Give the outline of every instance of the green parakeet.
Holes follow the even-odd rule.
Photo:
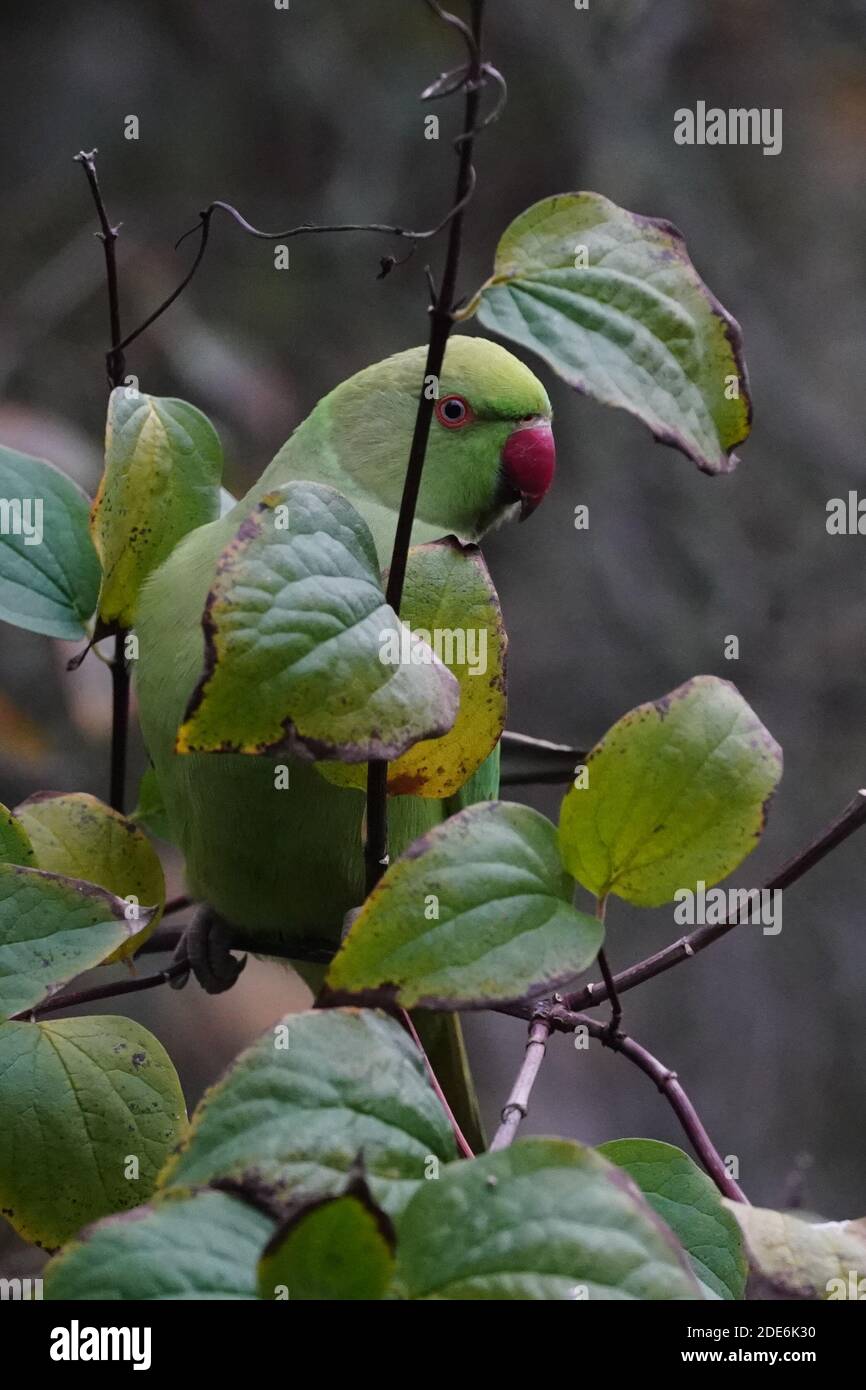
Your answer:
[[[139,645],[137,680],[142,728],[176,839],[185,853],[189,891],[255,949],[257,939],[278,937],[286,945],[324,939],[338,945],[345,914],[364,900],[363,794],[327,783],[310,763],[291,763],[289,789],[274,790],[274,758],[226,754],[175,754],[175,738],[204,662],[203,612],[219,555],[263,494],[287,482],[302,480],[331,485],[345,495],[369,524],[382,566],[389,562],[427,350],[417,347],[362,370],[328,394],[295,431],[255,485],[224,518],[189,533],[142,587],[136,622]],[[508,515],[527,515],[539,503],[553,476],[554,455],[548,394],[533,373],[502,347],[480,338],[456,337],[449,342],[438,391],[412,539],[414,545],[451,533],[472,542]],[[415,838],[462,805],[498,794],[498,748],[451,803],[402,795],[389,798],[390,853],[395,857]],[[463,1060],[455,1019],[444,1036],[440,1022],[435,1069]]]

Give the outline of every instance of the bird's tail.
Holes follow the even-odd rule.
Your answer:
[[[457,1122],[469,1145],[475,1153],[482,1152],[487,1146],[477,1098],[471,1074],[460,1020],[457,1014],[435,1013],[419,1010],[412,1013],[412,1020],[434,1072]]]

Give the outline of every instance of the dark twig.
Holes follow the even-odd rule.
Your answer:
[[[501,742],[504,747],[518,751],[537,752],[543,755],[548,753],[565,754],[579,761],[586,757],[586,751],[576,749],[568,745],[506,729],[501,736]]]
[[[702,927],[614,976],[613,984],[620,995],[699,953],[749,918],[751,908],[747,906],[743,915],[739,913],[720,923]],[[837,819],[814,841],[785,864],[763,887],[762,891],[783,890],[798,880],[866,823],[866,789],[861,789]],[[607,982],[592,982],[564,999],[569,1008],[586,1008],[597,1004],[610,997]]]
[[[338,233],[368,233],[396,237],[409,241],[412,245],[409,253],[399,261],[391,256],[381,258],[379,278],[384,278],[397,264],[404,264],[414,252],[418,244],[436,237],[461,213],[474,193],[474,171],[468,186],[461,197],[437,225],[429,229],[414,230],[397,225],[373,222],[369,223],[316,224],[307,222],[280,231],[270,232],[255,227],[233,205],[221,200],[215,200],[199,214],[199,222],[180,237],[176,243],[176,250],[188,236],[199,230],[201,240],[195,260],[188,273],[180,285],[146,321],[125,340],[126,345],[163,313],[183,291],[193,278],[204,256],[212,218],[216,211],[223,211],[249,235],[257,239],[269,241],[286,241],[299,236]],[[491,120],[497,116],[502,105],[501,96],[496,109],[491,115]]]
[[[613,978],[604,948],[599,949],[597,958],[599,967],[608,992],[608,996],[611,1002],[611,1013],[608,1028],[611,1035],[615,1035],[619,1032],[622,1015],[622,1007],[615,986]],[[603,927],[605,922],[607,896],[603,895],[597,899],[596,915]]]
[[[431,328],[423,381],[440,377],[448,339],[452,327],[462,242],[465,207],[476,183],[472,161],[480,96],[481,58],[484,0],[472,0],[471,29],[432,0],[427,0],[434,12],[463,35],[469,51],[462,135],[458,141],[459,159],[453,213],[450,220],[445,264],[438,293],[430,309]],[[435,402],[432,395],[421,389],[391,559],[386,595],[388,603],[399,615],[409,548]],[[366,892],[371,892],[387,864],[387,764],[371,762],[368,768],[367,795],[367,831],[365,844]]]
[[[445,10],[438,0],[426,0],[428,6],[438,18],[461,34],[466,46],[471,69],[475,72],[482,67],[480,57],[481,33],[481,20],[483,9],[483,0],[473,0],[472,21],[471,26],[454,14]]]
[[[527,1114],[530,1096],[544,1057],[552,1026],[546,1018],[541,1017],[533,1020],[530,1026],[523,1062],[508,1099],[501,1113],[501,1122],[490,1144],[490,1151],[506,1148],[513,1142],[522,1121]]]
[[[167,901],[163,909],[163,920],[168,917],[176,914],[187,909],[193,905],[193,901],[188,895],[180,895]]]
[[[607,996],[611,1001],[612,1006],[611,1017],[608,1025],[614,1033],[618,1030],[622,1015],[622,1007],[616,990],[615,982],[603,947],[598,954],[598,963],[607,992]]]
[[[388,763],[380,761],[373,761],[368,764],[366,791],[366,807],[364,849],[365,877],[365,896],[369,896],[387,868],[389,862],[388,839],[387,790]]]
[[[164,970],[148,976],[135,977],[85,989],[75,992],[57,994],[30,1009],[11,1016],[15,1020],[27,1021],[45,1014],[89,1004],[93,1002],[151,989],[165,984],[189,968],[188,963],[184,961],[173,963]]]
[[[110,664],[112,683],[112,723],[110,765],[110,806],[122,814],[125,808],[125,795],[129,716],[130,677],[125,655],[126,631],[120,631],[115,636],[113,657]]]
[[[318,964],[329,964],[335,953],[335,946],[324,940],[309,939],[304,942],[287,943],[284,938],[271,938],[257,934],[255,938],[255,952],[267,957]],[[137,956],[175,951],[186,930],[183,925],[174,926],[161,924],[138,949]],[[239,933],[227,942],[227,950],[248,951],[251,945],[250,938]]]
[[[474,177],[463,199],[453,206],[441,221],[432,228],[415,230],[397,225],[375,222],[361,223],[316,224],[307,222],[277,232],[268,232],[255,227],[232,205],[222,200],[215,200],[200,212],[198,222],[180,236],[175,244],[175,250],[190,236],[198,231],[200,240],[194,260],[179,284],[141,324],[121,340],[118,326],[111,351],[122,359],[122,352],[171,307],[189,285],[202,263],[208,244],[213,216],[218,211],[224,212],[251,237],[268,241],[289,240],[299,236],[338,233],[365,233],[396,237],[412,242],[411,255],[417,244],[437,237],[468,202],[474,190]],[[507,90],[503,76],[490,65],[484,65],[484,75],[499,87],[500,95],[494,108],[485,119],[480,128],[484,129],[499,117],[507,98]],[[390,256],[382,258],[380,279],[396,265],[404,263],[408,256],[399,261]],[[457,91],[465,82],[465,68],[458,74],[451,74],[455,79],[454,86],[448,90]]]
[[[764,886],[768,889],[781,889],[796,881],[866,822],[866,789],[859,792],[842,815],[806,849],[792,859]],[[732,921],[701,929],[644,961],[614,976],[617,992],[621,994],[693,954],[739,923]],[[257,949],[262,955],[327,964],[334,956],[334,947],[324,940],[288,945],[279,939],[267,940],[257,938]],[[182,934],[182,927],[160,926],[140,948],[138,954],[174,950]],[[579,1006],[573,1001],[586,998],[586,1004],[595,1005],[608,998],[606,987],[601,981],[562,998],[561,1007],[571,1011]],[[369,991],[362,1001],[370,1007],[393,1007],[393,990]],[[501,1007],[498,1011],[530,1020],[535,1006],[529,1002]],[[230,944],[231,949],[246,949],[250,943],[241,938]],[[346,996],[346,1002],[360,1002],[360,996]],[[610,1026],[596,1022],[595,1027],[604,1029]],[[109,992],[116,992],[116,987],[108,987]]]
[[[500,782],[502,786],[553,784],[551,785],[568,785],[573,781],[577,767],[586,760],[586,751],[577,749],[565,744],[558,743],[507,730],[501,735],[502,759]]]
[[[122,384],[125,377],[125,362],[122,350],[119,346],[121,334],[120,321],[119,290],[115,249],[119,226],[113,226],[108,217],[98,180],[95,162],[97,149],[87,152],[81,150],[74,160],[82,165],[88,181],[100,224],[101,230],[96,234],[103,243],[109,306],[110,330],[110,347],[106,355],[106,365],[109,382],[112,389]]]
[[[285,241],[299,236],[338,233],[366,233],[397,237],[408,241],[419,242],[435,238],[464,208],[472,192],[471,186],[465,190],[441,221],[431,228],[422,230],[414,230],[397,225],[376,222],[360,223],[316,224],[307,222],[279,231],[271,232],[262,230],[251,224],[233,205],[221,200],[215,200],[200,213],[198,223],[178,239],[177,246],[208,222],[216,211],[223,211],[251,237],[268,241]]]
[[[200,265],[205,253],[209,238],[212,209],[202,212],[197,229],[200,233],[200,242],[195,258],[189,270],[175,289],[142,323],[117,344],[118,351],[126,348],[167,311],[189,285]]]
[[[184,925],[171,926],[167,925],[160,925],[139,947],[136,954],[136,958],[146,954],[158,954],[172,952],[176,949],[184,935],[186,929]]]
[[[567,1009],[564,1005],[555,1003],[541,1014],[537,1005],[522,1005],[506,1006],[497,1011],[520,1017],[543,1017],[550,1030],[572,1033],[579,1027],[585,1027],[588,1033],[603,1045],[625,1057],[653,1080],[673,1109],[696,1154],[721,1193],[732,1200],[747,1202],[746,1198],[739,1187],[730,1176],[676,1074],[633,1039],[621,1033],[612,1033],[609,1026],[587,1015]]]
[[[116,256],[117,226],[113,226],[108,216],[97,177],[94,151],[81,151],[75,158],[83,167],[92,195],[101,229],[97,234],[103,243],[109,311],[110,347],[106,354],[106,366],[109,383],[112,390],[124,384],[126,366],[121,339],[120,306]],[[129,716],[129,674],[125,656],[125,630],[115,634],[114,653],[110,665],[112,684],[112,725],[109,799],[112,808],[122,813],[124,809]]]

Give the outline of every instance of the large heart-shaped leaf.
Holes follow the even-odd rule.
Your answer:
[[[128,627],[134,624],[138,595],[143,581],[165,558],[188,531],[218,518],[220,511],[220,486],[223,464],[221,445],[213,427],[200,410],[182,401],[152,396],[121,386],[110,394],[106,426],[105,469],[92,511],[91,533],[104,570],[97,611],[104,628]]]
[[[203,1191],[197,1194],[173,1193],[121,1217],[108,1217],[84,1232],[48,1264],[45,1274],[44,1298],[48,1300],[148,1301],[157,1300],[253,1300],[257,1298],[255,1278],[256,1262],[273,1229],[273,1220],[253,1205],[218,1191]]]
[[[96,605],[100,579],[99,561],[88,532],[89,502],[84,494],[72,480],[48,463],[0,445],[0,619],[33,632],[73,641],[86,636],[86,625]]]
[[[326,982],[334,992],[356,995],[387,989],[403,1007],[478,1007],[539,994],[573,980],[596,957],[603,938],[602,923],[572,907],[573,881],[561,866],[553,824],[535,810],[515,803],[485,802],[466,809],[419,839],[391,866],[364,905],[330,967]]]
[[[0,1016],[7,1017],[28,1011],[60,990],[70,979],[103,962],[149,924],[153,915],[152,909],[141,910],[137,919],[128,918],[128,904],[93,884],[7,863],[0,865]]]
[[[569,384],[603,403],[625,409],[648,425],[657,439],[680,449],[708,474],[728,471],[737,462],[731,451],[750,433],[751,409],[739,326],[704,285],[689,258],[681,233],[670,223],[630,213],[597,194],[585,192],[548,197],[526,210],[507,228],[497,248],[493,273],[461,317],[476,313],[484,326],[537,353]]]
[[[598,898],[611,892],[639,906],[657,906],[671,900],[679,890],[693,890],[699,881],[710,886],[731,872],[754,847],[764,827],[767,803],[781,776],[781,749],[733,685],[712,676],[698,676],[657,701],[637,707],[616,723],[586,757],[587,784],[574,785],[563,800],[560,818],[560,844],[563,861],[577,880]]]
[[[497,594],[479,549],[473,545],[462,546],[453,536],[410,550],[401,608],[403,638],[393,637],[392,654],[395,664],[406,659],[412,650],[424,652],[431,647],[458,680],[460,695],[459,713],[452,729],[441,738],[419,742],[388,766],[388,790],[391,795],[408,794],[444,800],[456,793],[479,768],[496,744],[504,727],[506,712],[505,662],[507,641]],[[366,785],[366,768],[325,762],[317,768],[327,781],[362,788]],[[425,644],[421,649],[410,645],[410,631]]]
[[[332,488],[297,481],[266,495],[250,514],[220,558],[204,616],[205,667],[177,737],[177,751],[262,753],[280,749],[302,758],[336,758],[346,762],[396,758],[415,742],[445,733],[454,722],[460,697],[456,680],[432,652],[413,638],[411,662],[392,665],[382,656],[403,631],[383,594],[374,543],[367,525],[348,501]]]
[[[126,915],[136,930],[105,963],[132,955],[157,926],[165,901],[165,880],[159,857],[145,834],[132,822],[88,793],[38,793],[16,808],[16,815],[31,841],[38,868],[95,884],[127,902]]]
[[[437,1182],[423,1184],[398,1223],[397,1286],[411,1299],[463,1300],[677,1300],[702,1298],[683,1251],[622,1172],[590,1149],[562,1139],[526,1139],[500,1152],[449,1166]]]
[[[812,1223],[790,1214],[750,1206],[725,1200],[725,1204],[737,1220],[744,1234],[750,1269],[747,1296],[750,1300],[803,1299],[837,1301],[866,1299],[866,1219]]]
[[[403,1206],[426,1175],[430,1159],[437,1165],[457,1156],[453,1135],[442,1107],[429,1084],[422,1058],[402,1028],[394,1020],[366,1010],[325,1010],[289,1015],[239,1058],[225,1077],[207,1094],[193,1116],[189,1136],[180,1152],[170,1160],[160,1180],[162,1187],[203,1183],[221,1177],[236,1175],[284,1196],[301,1192],[314,1195],[340,1192],[360,1152],[373,1196],[389,1213]]]
[[[135,1207],[151,1195],[157,1174],[179,1139],[186,1114],[176,1071],[162,1045],[141,1025],[120,1016],[70,1018],[44,1023],[7,1022],[0,1026],[0,1208],[21,1237],[48,1247],[56,1247],[89,1222],[111,1213]]]
[[[746,1279],[746,1262],[740,1228],[711,1179],[679,1148],[659,1141],[636,1139],[623,1139],[602,1144],[597,1151],[628,1173],[640,1189],[649,1204],[677,1236],[690,1258],[694,1272],[711,1297],[734,1300],[743,1299]]]

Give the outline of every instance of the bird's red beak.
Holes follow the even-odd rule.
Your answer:
[[[551,484],[555,469],[555,443],[550,423],[542,417],[534,417],[524,424],[518,425],[507,439],[501,453],[501,460],[504,478],[521,500],[520,522],[525,520],[539,505]]]

